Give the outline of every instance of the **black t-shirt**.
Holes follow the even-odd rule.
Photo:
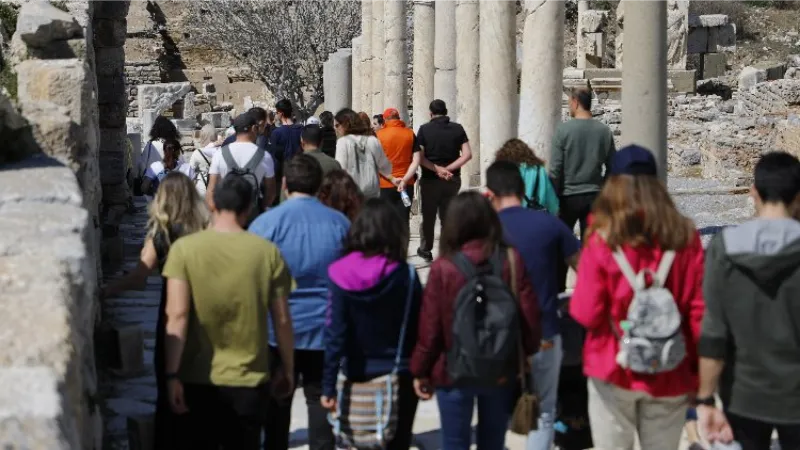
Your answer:
[[[417,144],[424,149],[425,158],[435,164],[441,166],[446,166],[457,160],[461,155],[461,148],[464,143],[468,142],[468,138],[464,129],[460,124],[450,121],[449,117],[444,116],[434,118],[428,123],[421,126],[417,135]],[[422,172],[422,178],[438,178],[435,172],[423,167]],[[460,168],[452,172],[455,177],[460,176]]]

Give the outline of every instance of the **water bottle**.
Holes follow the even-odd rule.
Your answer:
[[[412,203],[406,191],[405,190],[400,193],[402,201],[405,207],[411,207]]]

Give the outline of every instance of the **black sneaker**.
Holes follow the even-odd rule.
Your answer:
[[[424,260],[429,263],[433,261],[433,256],[431,252],[429,251],[424,250],[420,248],[417,252],[417,256],[418,256]]]

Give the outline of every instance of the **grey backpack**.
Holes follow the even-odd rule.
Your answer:
[[[637,275],[620,249],[613,252],[613,256],[623,275],[633,289],[634,295],[628,310],[627,319],[621,322],[622,335],[618,335],[620,348],[615,361],[622,367],[629,369],[634,373],[653,374],[670,371],[678,367],[686,356],[686,344],[681,326],[682,318],[672,293],[663,286],[668,276],[675,257],[675,251],[666,251],[663,256],[655,273],[648,269],[643,269]],[[646,274],[652,275],[652,284],[647,287]],[[616,324],[612,323],[612,330],[617,333]]]
[[[359,187],[366,198],[377,198],[380,194],[379,178],[375,159],[367,147],[367,139],[353,136],[354,145],[355,171],[351,174]]]

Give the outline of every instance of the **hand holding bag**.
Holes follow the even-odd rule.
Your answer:
[[[538,397],[533,393],[529,381],[529,375],[526,370],[525,357],[522,336],[520,331],[518,342],[521,392],[517,400],[511,417],[509,429],[515,434],[526,435],[531,431],[537,430],[538,426],[538,419],[540,414]],[[511,289],[514,296],[519,303],[519,288],[517,284],[517,270],[513,250],[509,247],[508,254],[511,277]]]

